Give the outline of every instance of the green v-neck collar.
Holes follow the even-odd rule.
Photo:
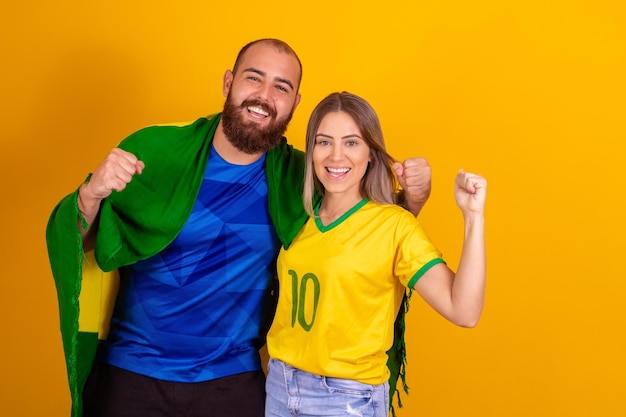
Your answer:
[[[323,233],[331,230],[336,227],[349,217],[355,212],[365,205],[369,200],[366,198],[364,198],[340,217],[326,226],[321,221],[319,217],[319,209],[321,205],[323,199],[320,200],[314,209],[314,219],[317,226],[319,230]]]

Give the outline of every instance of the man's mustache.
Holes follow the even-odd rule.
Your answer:
[[[242,102],[241,107],[243,109],[247,109],[247,108],[252,106],[261,108],[263,111],[267,112],[270,117],[275,118],[276,118],[277,113],[275,109],[271,108],[268,104],[259,100],[253,99],[249,99]]]

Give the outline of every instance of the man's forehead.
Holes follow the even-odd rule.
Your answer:
[[[276,71],[289,72],[294,71],[296,78],[292,82],[298,82],[300,71],[299,63],[296,56],[289,52],[280,49],[269,43],[257,43],[246,50],[241,58],[240,69],[244,71],[249,68],[254,68],[263,71],[271,69]]]

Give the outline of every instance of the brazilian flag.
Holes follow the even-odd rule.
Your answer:
[[[71,417],[83,417],[82,390],[93,365],[99,341],[106,338],[112,310],[119,284],[118,268],[149,257],[163,250],[179,233],[190,214],[203,178],[212,140],[220,118],[220,114],[201,118],[190,124],[147,127],[133,134],[120,143],[119,147],[135,155],[147,165],[142,174],[134,177],[123,192],[114,192],[101,204],[95,252],[84,253],[79,229],[78,190],[67,196],[53,210],[46,231],[49,258],[57,290],[62,338],[72,404]],[[266,173],[268,184],[268,205],[273,224],[282,243],[288,247],[308,217],[302,206],[302,190],[304,167],[304,153],[293,149],[283,137],[281,143],[266,154]],[[397,392],[396,383],[399,377],[404,383],[404,322],[405,302],[396,322],[396,336],[393,348],[389,350],[390,386],[390,398]]]
[[[77,199],[77,191],[64,199],[56,208],[49,222],[46,235],[48,242],[56,242],[47,246],[53,275],[62,278],[55,280],[58,300],[62,339],[64,349],[72,406],[71,417],[82,417],[82,390],[93,365],[99,341],[106,338],[115,299],[119,285],[119,276],[116,270],[105,273],[98,266],[95,260],[93,251],[84,254],[82,247],[82,239],[77,227],[78,216]],[[76,230],[68,235],[67,230]]]

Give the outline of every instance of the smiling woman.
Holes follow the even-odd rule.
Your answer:
[[[393,158],[386,152],[381,126],[373,109],[363,98],[344,92],[329,95],[319,103],[312,113],[307,130],[304,204],[311,217],[288,248],[282,247],[278,260],[279,294],[278,307],[266,341],[270,358],[267,381],[266,417],[289,417],[294,410],[304,415],[333,415],[351,414],[374,417],[387,417],[395,381],[390,381],[389,352],[394,339],[394,324],[407,290],[415,290],[441,315],[459,326],[474,327],[482,313],[485,285],[484,211],[487,181],[480,176],[459,170],[455,186],[456,199],[465,221],[465,239],[458,274],[447,267],[441,255],[412,214],[394,204],[395,179],[392,169]],[[314,206],[311,197],[316,189],[322,195],[321,201]]]
[[[316,177],[321,184],[325,194],[325,200],[319,210],[319,217],[326,224],[335,220],[362,199],[360,185],[370,163],[370,148],[368,144],[363,138],[359,128],[353,118],[345,112],[338,111],[329,113],[323,118],[316,134],[316,139],[312,154],[312,158]],[[330,207],[334,199],[337,199],[336,207],[329,213]]]

